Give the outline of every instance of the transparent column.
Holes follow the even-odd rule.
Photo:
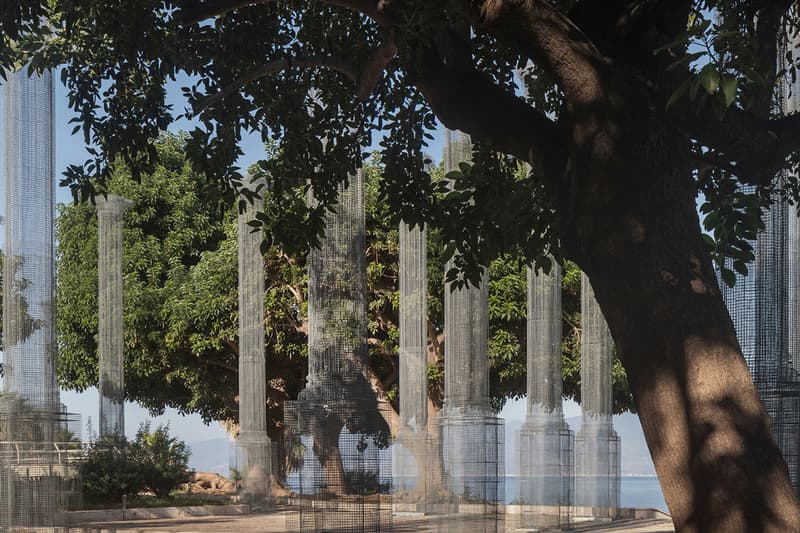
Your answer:
[[[5,247],[3,290],[4,376],[2,397],[0,401],[0,530],[6,531],[54,529],[64,506],[64,477],[69,474],[69,468],[59,464],[53,445],[62,419],[56,377],[56,361],[54,311],[54,264],[53,231],[54,201],[53,138],[53,93],[52,76],[49,71],[28,77],[26,66],[17,72],[6,72],[6,80],[3,84],[4,112],[4,129]]]
[[[23,399],[28,407],[53,412],[58,410],[59,396],[55,371],[56,361],[54,335],[54,255],[53,226],[54,204],[53,137],[52,117],[53,105],[53,86],[50,72],[28,78],[24,69],[15,73],[7,73],[8,79],[3,86],[5,109],[5,245],[3,315],[4,349],[4,391]]]
[[[399,233],[399,256],[400,322],[399,326],[400,340],[400,369],[399,374],[400,396],[400,417],[402,427],[414,432],[426,431],[427,425],[427,284],[426,231],[419,227],[412,228],[405,223],[401,223]]]
[[[285,402],[284,409],[287,432],[285,447],[294,459],[289,476],[298,492],[298,524],[289,529],[303,531],[379,531],[391,529],[391,499],[386,496],[391,488],[392,436],[388,423],[387,402],[380,401],[367,378],[367,340],[366,232],[363,173],[359,171],[339,186],[337,203],[334,210],[325,212],[325,233],[318,247],[311,250],[308,257],[308,383],[295,402]],[[312,185],[308,198],[309,205],[316,206]]]
[[[574,435],[567,426],[562,412],[562,368],[561,267],[554,261],[549,275],[528,267],[527,366],[527,415],[520,432],[520,474],[521,526],[526,527],[557,527],[569,524],[574,496]]]
[[[271,448],[267,433],[265,337],[265,288],[264,263],[261,248],[263,237],[263,229],[248,225],[264,207],[263,192],[266,183],[262,180],[253,180],[249,187],[259,194],[252,201],[246,200],[246,208],[238,213],[238,252],[239,346],[239,433],[236,443],[236,467],[244,479],[245,494],[251,505],[264,506],[267,502],[271,477]]]
[[[427,512],[427,491],[432,485],[432,470],[440,471],[440,463],[434,460],[428,426],[427,333],[427,251],[426,230],[401,223],[399,229],[399,332],[400,336],[399,357],[399,411],[400,425],[393,451],[394,494],[394,510],[400,512]]]
[[[451,284],[446,282],[444,298],[445,326],[445,400],[440,419],[442,455],[449,493],[449,519],[442,523],[443,531],[497,531],[501,526],[499,505],[503,503],[504,485],[504,422],[489,409],[488,312],[488,272],[484,267],[480,285],[451,290]],[[458,163],[471,161],[471,146],[469,137],[448,130],[445,149],[445,172],[458,169]],[[446,271],[453,267],[452,259],[446,266]]]
[[[325,235],[319,247],[311,250],[308,257],[308,315],[309,319],[308,348],[309,369],[306,389],[301,393],[304,398],[333,399],[358,393],[368,394],[364,388],[363,370],[366,363],[367,306],[366,299],[366,240],[363,175],[360,171],[350,178],[348,186],[340,185],[338,201],[334,212],[327,212]],[[309,204],[314,204],[313,192],[309,191]]]
[[[106,197],[100,196],[95,197],[98,217],[98,332],[99,341],[98,352],[100,410],[99,415],[99,429],[101,435],[116,433],[124,436],[124,407],[125,393],[124,370],[123,293],[123,227],[124,213],[133,203],[114,194]]]
[[[598,517],[612,518],[616,516],[619,505],[620,479],[620,442],[612,423],[613,405],[612,370],[613,360],[613,342],[604,317],[596,300],[588,277],[582,273],[581,308],[582,335],[581,340],[581,384],[582,424],[576,438],[576,505],[583,508],[583,512]]]

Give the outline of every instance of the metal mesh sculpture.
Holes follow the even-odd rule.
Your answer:
[[[581,288],[581,322],[582,326],[581,349],[581,384],[582,424],[576,438],[576,506],[584,508],[583,513],[600,518],[614,518],[619,507],[620,485],[620,440],[613,428],[613,391],[611,377],[613,358],[613,343],[606,321],[596,300],[588,277],[582,273]]]
[[[446,284],[444,300],[445,315],[445,401],[439,420],[449,517],[441,526],[450,531],[496,531],[503,528],[499,508],[504,498],[504,423],[489,410],[488,319],[488,276],[485,268],[480,286],[472,286],[451,290],[451,283]],[[458,169],[458,163],[471,160],[471,147],[469,139],[465,136],[448,131],[445,150],[445,171]],[[452,259],[445,269],[453,268]]]
[[[562,371],[561,352],[562,330],[561,305],[561,267],[554,262],[549,274],[528,269],[527,375],[527,415],[520,432],[520,525],[525,528],[560,527],[569,525],[574,498],[574,435],[565,422],[562,409]]]
[[[336,211],[327,213],[325,236],[319,247],[308,254],[309,369],[306,388],[301,392],[297,402],[287,402],[285,409],[287,462],[290,466],[289,484],[295,491],[294,501],[299,508],[297,529],[301,531],[381,531],[391,528],[391,499],[388,494],[391,483],[391,434],[385,405],[380,404],[366,377],[366,341],[367,327],[364,186],[362,173],[350,177],[349,186],[340,185]],[[310,191],[309,202],[315,201]]]
[[[765,228],[753,243],[756,257],[747,277],[737,273],[734,288],[721,283],[722,294],[732,319],[742,351],[761,399],[771,419],[773,432],[789,468],[790,476],[796,491],[800,492],[800,268],[800,229],[797,206],[792,206],[779,194],[775,194],[768,210],[761,215]],[[779,86],[779,96],[787,113],[798,111],[798,83],[791,90],[786,83]]]
[[[428,426],[427,330],[427,245],[425,229],[401,223],[399,230],[399,329],[400,335],[399,358],[399,411],[400,425],[393,448],[394,496],[394,508],[396,512],[429,513],[429,491],[441,487],[442,466],[432,447],[433,443]]]
[[[99,414],[100,434],[124,434],[124,406],[125,394],[124,371],[123,302],[123,214],[133,203],[114,194],[106,197],[99,196],[95,199],[98,217],[98,335],[99,339],[98,352],[100,409]]]
[[[234,468],[243,475],[245,496],[252,506],[261,507],[268,503],[272,469],[272,448],[267,434],[265,332],[265,288],[264,267],[261,245],[263,241],[263,229],[250,226],[257,213],[263,211],[264,203],[263,196],[264,180],[252,180],[251,185],[256,194],[252,201],[247,201],[244,210],[240,210],[238,217],[238,262],[239,378],[239,434],[234,447]]]
[[[14,73],[8,72],[3,88],[5,111],[5,250],[3,291],[4,369],[3,393],[0,397],[0,530],[7,531],[25,528],[43,530],[55,528],[65,503],[65,481],[75,473],[60,462],[58,454],[53,451],[65,422],[60,406],[56,375],[54,308],[54,270],[53,225],[54,203],[53,142],[53,85],[50,71],[28,77],[24,68]]]
[[[771,418],[773,432],[788,465],[793,485],[798,489],[800,480],[800,376],[797,369],[797,349],[799,334],[796,306],[799,286],[793,264],[797,262],[797,235],[790,232],[797,229],[796,212],[783,200],[776,198],[768,211],[762,217],[766,227],[758,236],[755,243],[755,260],[747,276],[736,275],[736,284],[731,288],[721,283],[723,297],[730,313],[742,351],[763,404]]]

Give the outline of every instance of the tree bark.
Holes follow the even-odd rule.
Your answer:
[[[743,357],[702,238],[688,156],[688,143],[666,116],[652,116],[652,107],[639,106],[626,99],[629,110],[623,115],[609,114],[615,122],[591,125],[576,120],[572,183],[575,188],[568,196],[574,204],[560,208],[565,250],[588,273],[614,338],[636,401],[644,432],[677,532],[703,532],[800,531],[800,508],[789,479],[788,470],[770,430],[770,420],[758,396]],[[596,150],[599,138],[606,150]]]
[[[345,494],[347,490],[344,470],[339,445],[340,433],[344,425],[338,418],[331,416],[313,429],[313,451],[323,470],[327,487],[327,491],[338,496]]]

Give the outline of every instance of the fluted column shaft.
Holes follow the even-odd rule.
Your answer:
[[[95,200],[97,208],[98,226],[98,332],[99,341],[98,354],[100,407],[99,418],[100,434],[124,434],[124,404],[125,394],[124,371],[123,276],[123,227],[124,213],[133,203],[114,194],[106,197],[98,196]]]
[[[264,263],[260,248],[263,240],[263,229],[250,226],[249,222],[255,220],[255,214],[263,210],[264,205],[263,196],[259,195],[251,202],[247,200],[245,210],[238,214],[238,265],[239,287],[238,293],[239,315],[239,378],[240,440],[244,441],[251,437],[263,440],[266,436],[267,423],[266,402],[265,318],[265,290]],[[256,188],[264,183],[255,183]]]
[[[489,406],[488,324],[488,270],[484,267],[480,286],[464,287],[451,291],[451,283],[446,283],[444,297],[445,327],[445,410],[486,410]],[[445,149],[445,172],[457,171],[459,163],[471,160],[471,145],[468,137],[464,134],[448,131]],[[455,266],[452,258],[446,265],[446,272]]]
[[[607,323],[597,302],[588,277],[582,273],[581,308],[581,322],[582,326],[581,349],[581,401],[584,417],[595,418],[599,420],[610,419],[613,412],[612,366],[613,362],[613,343]]]
[[[426,230],[418,227],[413,228],[401,222],[399,232],[399,257],[400,322],[399,326],[400,338],[399,376],[400,390],[400,411],[401,425],[413,431],[423,431],[427,426],[427,280],[426,272],[427,264]]]
[[[366,295],[366,232],[364,198],[364,176],[360,170],[350,177],[348,185],[340,184],[335,211],[326,213],[325,235],[318,248],[313,248],[308,254],[308,367],[307,386],[301,394],[302,399],[319,401],[368,394],[363,388],[366,359],[367,312]],[[308,205],[316,205],[313,191],[309,191]]]
[[[562,369],[561,352],[562,330],[561,307],[561,268],[554,260],[550,274],[537,273],[532,268],[528,268],[527,276],[528,284],[527,351],[527,410],[528,416],[556,414],[560,417],[562,409]]]
[[[614,517],[619,506],[620,480],[620,443],[612,423],[613,401],[612,369],[613,365],[613,341],[605,319],[597,302],[588,277],[582,273],[581,308],[582,335],[581,340],[581,387],[582,423],[576,439],[576,504],[591,509],[593,516]]]

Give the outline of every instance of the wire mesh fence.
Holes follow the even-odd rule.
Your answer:
[[[67,440],[73,438],[70,428],[80,424],[79,416],[60,412],[45,412],[28,409],[20,410],[21,401],[9,402],[5,395],[0,401],[3,405],[0,409],[0,531],[59,531],[67,525],[64,511],[79,509],[81,505],[80,465],[83,458],[83,450],[79,439]]]

